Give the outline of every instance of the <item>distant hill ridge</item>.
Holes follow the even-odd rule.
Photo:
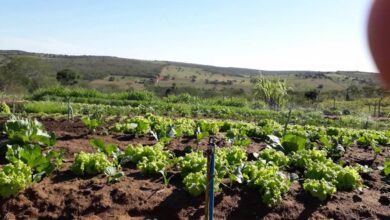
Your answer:
[[[6,64],[14,58],[33,58],[48,67],[49,71],[46,71],[41,77],[51,80],[56,80],[56,72],[65,69],[71,69],[75,70],[80,74],[82,86],[86,86],[104,91],[121,91],[131,89],[145,89],[153,91],[159,94],[165,94],[166,91],[174,89],[175,93],[186,92],[197,95],[219,94],[223,95],[250,94],[253,87],[252,78],[261,76],[268,77],[274,77],[285,79],[290,87],[295,91],[305,91],[315,89],[321,89],[321,91],[343,91],[353,86],[361,89],[378,86],[377,74],[368,72],[350,71],[337,71],[333,72],[325,71],[306,71],[308,70],[275,71],[230,67],[220,67],[216,66],[169,61],[145,60],[132,59],[109,56],[75,55],[70,55],[52,54],[28,52],[17,50],[0,50],[0,67]],[[26,70],[26,72],[40,72],[36,69]]]
[[[230,67],[223,67],[208,65],[187,63],[171,61],[157,61],[123,58],[112,56],[76,55],[53,54],[29,52],[18,50],[0,50],[0,56],[10,57],[15,56],[30,56],[42,58],[57,65],[57,71],[60,68],[74,68],[82,71],[85,69],[91,69],[86,66],[91,65],[100,65],[104,64],[108,66],[115,66],[120,70],[116,75],[139,75],[139,73],[132,72],[138,67],[145,71],[142,75],[146,77],[153,74],[157,74],[156,70],[165,66],[172,65],[180,67],[185,67],[202,69],[209,72],[217,74],[236,75],[258,75],[291,74],[306,74],[327,73],[331,73],[327,71],[293,70],[289,71],[276,71],[252,69],[248,68]],[[337,71],[334,73],[347,74],[353,73],[370,74],[370,72],[350,71]],[[107,67],[107,72],[105,73],[113,74],[112,68]],[[93,68],[95,72],[101,72],[97,68]],[[63,63],[63,65],[59,65],[59,63]],[[149,68],[145,68],[145,66],[149,66]]]

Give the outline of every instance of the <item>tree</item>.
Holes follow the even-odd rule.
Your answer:
[[[191,82],[196,82],[197,76],[196,75],[192,75],[191,78]]]
[[[77,72],[73,70],[69,69],[64,69],[58,72],[56,78],[57,80],[61,85],[68,86],[74,85],[78,83],[79,76]]]
[[[0,67],[0,90],[10,93],[17,93],[29,91],[33,91],[38,88],[50,85],[54,75],[49,65],[45,62],[38,58],[29,57],[25,57],[14,57],[9,60],[6,64]]]
[[[306,91],[304,94],[305,98],[311,101],[312,103],[312,104],[318,99],[319,93],[317,90],[313,90],[309,91]]]
[[[254,88],[254,93],[255,97],[261,99],[266,103],[267,103],[270,109],[276,110],[283,106],[287,98],[288,92],[288,88],[285,80],[271,79],[259,78],[258,80],[257,78]]]
[[[359,93],[359,88],[357,86],[353,85],[349,86],[346,90],[346,95],[345,100],[348,101],[352,101],[351,93],[352,95],[353,93],[353,96],[357,97]]]

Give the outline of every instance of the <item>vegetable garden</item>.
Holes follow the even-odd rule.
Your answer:
[[[105,219],[117,218],[198,219],[204,216],[204,197],[206,186],[206,161],[205,152],[209,137],[215,137],[217,146],[215,160],[215,219],[256,219],[260,218],[283,219],[332,218],[336,219],[367,218],[390,219],[390,149],[390,132],[315,125],[282,124],[270,119],[263,119],[247,122],[224,119],[188,118],[173,116],[160,116],[149,113],[129,116],[108,116],[92,111],[69,122],[64,116],[55,117],[8,116],[1,118],[2,131],[0,151],[0,215],[8,219],[98,218]]]

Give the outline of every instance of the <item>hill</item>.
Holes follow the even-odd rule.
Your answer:
[[[15,58],[29,58],[38,60],[49,68],[46,75],[52,80],[55,80],[55,75],[57,71],[68,68],[78,71],[81,76],[83,85],[105,91],[135,89],[147,89],[162,93],[169,88],[181,91],[186,91],[192,93],[206,93],[210,92],[228,94],[241,94],[250,92],[252,87],[251,83],[251,79],[258,76],[275,77],[286,79],[290,87],[297,91],[305,91],[318,88],[324,91],[342,91],[351,86],[355,86],[359,88],[376,86],[377,82],[376,78],[377,74],[365,72],[351,71],[324,72],[312,71],[272,71],[229,67],[225,67],[166,61],[154,61],[130,59],[108,56],[75,56],[51,54],[35,53],[13,50],[0,50],[0,66],[4,66]]]

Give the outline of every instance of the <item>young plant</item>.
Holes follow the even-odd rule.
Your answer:
[[[371,146],[374,153],[374,157],[373,161],[374,161],[376,160],[378,155],[382,152],[382,148],[379,146],[375,144],[374,144]]]
[[[259,191],[261,195],[263,203],[270,207],[274,206],[280,203],[282,199],[282,195],[288,191],[291,183],[287,176],[279,171],[279,167],[272,165],[260,160],[255,162],[247,162],[243,169],[243,176],[249,186]]]
[[[104,172],[104,170],[108,167],[112,167],[113,165],[108,159],[106,155],[103,153],[86,153],[82,151],[76,155],[74,162],[71,167],[71,171],[77,175],[81,176],[90,175],[96,175]]]
[[[174,156],[169,152],[163,149],[163,145],[159,144],[152,146],[146,146],[138,145],[134,147],[131,145],[125,150],[125,154],[120,159],[122,165],[128,162],[136,163],[137,168],[144,173],[151,174],[155,174],[157,173],[162,175],[164,179],[164,183],[167,185],[169,180],[167,177],[167,168],[171,167],[175,162]]]
[[[193,172],[195,173],[190,173],[183,179],[183,183],[186,191],[191,195],[195,197],[199,196],[206,190],[207,184],[207,180],[206,173],[204,172]],[[214,181],[214,191],[217,192],[219,191],[219,187],[221,180],[215,176]]]
[[[228,130],[226,135],[228,138],[228,142],[229,140],[232,144],[240,146],[245,146],[250,144],[251,142],[251,140],[247,137],[246,132],[246,131],[242,129],[232,128],[229,130]]]
[[[0,197],[4,198],[4,199],[16,194],[18,192],[28,187],[32,182],[32,171],[30,167],[21,161],[14,161],[14,163],[12,163],[8,164],[1,168],[0,169]]]
[[[6,159],[12,163],[15,163],[21,161],[30,167],[33,172],[33,181],[38,182],[41,180],[44,175],[48,175],[54,171],[54,170],[59,168],[62,164],[63,156],[63,151],[58,151],[51,149],[45,153],[43,153],[39,145],[28,145],[23,147],[16,145],[7,145]]]
[[[50,134],[45,131],[42,124],[35,119],[34,120],[27,118],[23,118],[12,115],[6,122],[4,126],[4,132],[12,144],[18,144],[22,145],[27,144],[38,144],[42,146],[53,146],[56,141],[54,134]]]
[[[307,140],[306,138],[300,135],[290,133],[283,136],[281,143],[286,153],[296,152],[300,150],[303,150],[305,147]]]
[[[149,120],[143,117],[139,116],[132,118],[126,122],[118,123],[117,123],[110,129],[116,132],[123,132],[124,134],[128,134],[137,136],[141,136],[145,135],[150,132],[151,129]],[[159,138],[156,135],[157,139]]]
[[[388,158],[386,162],[384,164],[384,169],[383,171],[385,175],[389,180],[390,178],[390,158]]]
[[[197,151],[199,152],[192,152],[187,154],[183,157],[180,160],[178,164],[180,168],[181,172],[181,175],[184,179],[188,174],[193,173],[202,172],[206,172],[206,166],[207,160],[206,158],[201,151]]]
[[[345,167],[339,171],[336,178],[337,182],[337,184],[336,185],[338,189],[347,190],[351,190],[357,188],[359,188],[363,186],[363,181],[357,170],[351,167],[347,166],[348,167]]]
[[[315,179],[306,179],[303,184],[303,186],[304,190],[310,192],[311,195],[317,198],[322,201],[326,200],[326,199],[337,191],[335,186],[331,183],[323,179],[319,180]]]
[[[289,161],[289,159],[283,152],[275,150],[276,149],[267,148],[260,152],[259,157],[265,160],[273,163],[278,166],[284,166],[288,165]]]
[[[109,184],[113,183],[118,182],[121,177],[124,176],[124,172],[120,170],[120,168],[112,166],[109,166],[104,169],[104,173],[107,177],[107,181]]]
[[[112,157],[113,159],[114,164],[119,164],[118,159],[119,156],[123,154],[123,152],[119,149],[118,145],[114,144],[105,144],[103,140],[99,139],[92,139],[88,142],[99,152],[100,152],[104,153],[107,157]]]
[[[81,119],[84,124],[88,129],[90,133],[94,133],[98,127],[102,124],[102,121],[96,118],[94,118],[86,116]]]

